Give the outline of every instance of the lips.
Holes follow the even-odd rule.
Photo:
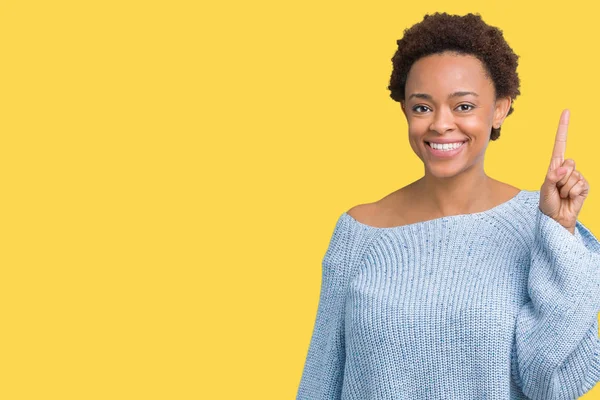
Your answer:
[[[442,144],[459,143],[463,143],[467,141],[467,139],[463,139],[449,140],[446,139],[438,141],[433,141],[434,143],[438,144]],[[430,141],[425,141],[425,143],[429,144],[432,142]]]
[[[426,145],[427,151],[430,155],[436,159],[451,159],[461,153],[466,144],[467,141],[463,142],[458,142],[462,144],[455,149],[447,150],[442,150],[436,149],[430,146],[428,141]]]

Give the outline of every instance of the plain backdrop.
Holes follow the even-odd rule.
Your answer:
[[[598,6],[595,2],[559,3],[511,1],[465,2],[247,1],[211,2],[181,1],[4,1],[0,3],[0,180],[2,206],[0,213],[0,399],[295,399],[316,315],[321,279],[321,263],[338,217],[352,206],[376,200],[422,176],[424,167],[408,145],[406,122],[398,104],[390,99],[387,87],[392,68],[391,59],[404,30],[432,12],[479,13],[487,23],[499,27],[520,58],[521,91],[497,141],[489,144],[486,157],[486,174],[523,189],[539,190],[548,167],[561,109],[570,108],[571,118],[566,157],[573,158],[592,188],[578,219],[600,236],[599,106]],[[598,386],[582,398],[600,398]]]

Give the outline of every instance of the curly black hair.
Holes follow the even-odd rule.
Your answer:
[[[446,51],[474,56],[480,60],[494,84],[496,98],[510,96],[513,101],[519,94],[520,79],[516,70],[519,56],[515,54],[504,38],[502,32],[499,28],[490,26],[484,22],[479,14],[470,13],[464,16],[437,13],[430,15],[425,15],[422,21],[404,30],[403,39],[397,40],[398,48],[392,59],[393,69],[388,88],[391,92],[389,97],[398,102],[403,102],[405,98],[405,87],[408,74],[413,63],[424,56],[442,53]],[[497,140],[500,135],[500,129],[492,128],[490,140]],[[512,103],[507,115],[513,112]]]

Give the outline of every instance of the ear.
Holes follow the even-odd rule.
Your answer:
[[[403,111],[403,113],[405,116],[406,118],[406,114],[405,105],[404,101],[401,101],[400,103],[402,111]]]
[[[497,129],[501,126],[509,111],[512,103],[511,97],[504,97],[496,100],[495,104],[493,122],[493,127]]]

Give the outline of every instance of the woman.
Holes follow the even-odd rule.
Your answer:
[[[424,177],[376,202],[353,207],[339,217],[323,262],[321,292],[315,325],[297,395],[297,399],[576,399],[600,381],[600,344],[597,315],[600,308],[600,243],[577,218],[590,187],[571,159],[564,159],[569,111],[562,114],[547,175],[539,191],[522,190],[485,175],[483,158],[489,141],[499,139],[502,122],[513,111],[512,103],[519,93],[516,57],[498,29],[485,24],[479,15],[454,16],[436,12],[406,31],[392,60],[394,68],[390,83],[391,97],[399,102],[408,122],[410,147],[424,163]]]

